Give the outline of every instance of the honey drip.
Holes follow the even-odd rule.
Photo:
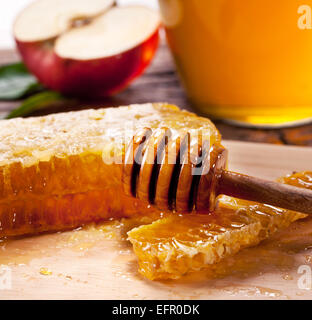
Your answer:
[[[267,239],[279,230],[287,227],[296,220],[306,218],[306,215],[296,212],[223,196],[218,200],[218,206],[213,214],[171,215],[152,224],[139,227],[129,232],[129,237],[139,261],[140,271],[144,276],[152,280],[159,279],[177,279],[188,273],[205,269],[211,272],[211,276],[226,275],[230,272],[244,273],[244,268],[253,262],[247,262],[242,259],[231,261],[230,257],[247,247],[255,246],[261,241]],[[284,253],[276,255],[275,250],[283,251],[284,241],[278,248],[267,250],[262,248],[255,250],[256,258],[251,261],[258,261],[260,256],[265,260],[259,265],[267,264],[266,259],[272,263],[288,266],[292,263]],[[312,188],[311,179],[311,173],[305,172],[282,178],[282,182],[302,187]],[[293,247],[296,252],[296,242],[286,244]],[[257,262],[253,267],[257,269]]]

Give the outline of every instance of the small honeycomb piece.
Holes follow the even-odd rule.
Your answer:
[[[214,214],[200,214],[172,215],[156,221],[151,224],[138,227],[128,232],[129,239],[132,244],[139,263],[139,270],[142,275],[151,280],[170,279],[176,279],[189,272],[199,271],[219,262],[223,259],[236,253],[246,247],[254,246],[278,230],[286,227],[295,221],[306,217],[306,215],[296,212],[228,197],[223,195],[218,201],[218,206]],[[305,172],[290,179],[293,185],[298,185],[300,181],[308,179]],[[312,188],[311,183],[308,188]]]
[[[309,171],[305,171],[305,172],[294,173],[285,177],[278,179],[279,182],[295,186],[303,188],[312,189],[312,172]]]

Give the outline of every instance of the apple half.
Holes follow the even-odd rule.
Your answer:
[[[117,7],[114,0],[38,0],[30,5],[21,12],[14,23],[13,31],[17,46],[24,62],[30,71],[48,88],[70,95],[96,98],[111,95],[123,89],[135,78],[141,74],[151,61],[158,47],[160,20],[158,13],[148,8],[137,6]]]

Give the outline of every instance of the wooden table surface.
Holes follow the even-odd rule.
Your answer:
[[[122,246],[114,237],[103,240],[103,233],[90,232],[82,230],[77,232],[59,233],[43,236],[26,238],[19,241],[13,241],[4,250],[0,250],[1,264],[12,263],[12,290],[0,290],[0,298],[11,299],[79,299],[83,298],[96,299],[240,299],[312,299],[311,290],[300,289],[297,282],[300,276],[298,272],[299,266],[310,264],[311,252],[311,219],[291,225],[290,229],[256,247],[242,252],[233,258],[230,263],[244,261],[248,262],[249,269],[231,270],[224,278],[210,279],[205,276],[197,281],[170,282],[166,283],[146,281],[137,272],[137,263],[130,246]],[[265,178],[272,179],[293,171],[309,170],[312,154],[309,148],[287,147],[277,147],[272,145],[254,144],[226,141],[225,145],[230,151],[230,166],[232,170]],[[136,80],[127,90],[108,100],[101,101],[100,105],[124,105],[135,103],[166,101],[190,109],[189,104],[179,83],[168,49],[162,44],[153,63],[143,76]],[[240,128],[216,122],[225,139],[283,144],[312,145],[312,124],[294,128],[275,130],[260,130]],[[0,62],[4,64],[18,60],[17,54],[12,51],[1,51]],[[52,107],[46,111],[61,111],[97,105],[100,103],[81,102],[79,106],[69,106],[64,109],[56,109]],[[20,103],[0,102],[0,112],[7,112]],[[45,268],[52,273],[46,274],[40,271]]]
[[[131,84],[129,88],[117,95],[104,101],[87,102],[81,101],[78,106],[67,106],[64,108],[49,108],[46,113],[97,106],[126,105],[134,103],[157,102],[168,102],[192,110],[178,79],[173,62],[166,44],[162,43],[151,66],[146,70],[145,74]],[[312,123],[296,127],[280,129],[272,129],[268,130],[243,128],[227,124],[220,121],[214,121],[221,132],[224,139],[258,142],[263,142],[277,144],[312,146]],[[9,50],[2,50],[0,53],[0,64],[4,64],[20,60],[16,51]],[[17,106],[20,102],[0,102],[0,113],[6,112]]]
[[[288,229],[281,231],[259,245],[242,251],[236,255],[225,260],[217,266],[217,273],[205,271],[186,276],[179,280],[159,281],[150,281],[143,278],[138,272],[138,264],[131,245],[126,239],[125,232],[132,227],[117,222],[77,229],[73,231],[54,233],[24,238],[1,244],[0,249],[0,266],[10,266],[12,284],[10,289],[0,290],[0,299],[153,299],[179,299],[247,299],[251,300],[264,299],[312,299],[312,290],[307,277],[301,287],[297,281],[309,275],[312,258],[312,217],[292,224]],[[309,148],[289,146],[281,146],[233,141],[225,141],[230,154],[229,169],[268,179],[273,179],[291,172],[307,170],[312,162],[312,154]],[[298,269],[303,265],[306,270],[300,274]],[[151,315],[150,319],[157,319]]]

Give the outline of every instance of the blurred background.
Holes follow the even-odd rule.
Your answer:
[[[12,35],[12,25],[15,18],[18,13],[26,6],[34,0],[14,0],[12,1],[5,1],[5,5],[4,3],[1,4],[0,17],[0,49],[9,49],[14,48],[15,44]],[[158,8],[157,0],[118,0],[118,3],[123,4],[143,4],[150,7],[154,8]]]
[[[217,91],[214,87],[216,81],[206,82],[201,81],[203,77],[210,78],[214,69],[218,75],[221,67],[223,72],[231,76],[232,82],[227,86],[229,90],[241,89],[250,92],[249,87],[258,88],[253,82],[244,83],[236,76],[242,73],[232,71],[235,64],[232,55],[228,53],[227,49],[234,37],[236,50],[243,50],[241,44],[245,43],[248,48],[244,54],[240,55],[243,61],[236,61],[237,67],[243,66],[248,76],[253,68],[245,66],[247,60],[254,57],[248,50],[253,50],[258,54],[260,49],[272,56],[271,52],[276,52],[277,57],[290,51],[271,50],[264,40],[260,43],[252,30],[244,26],[247,22],[252,26],[260,30],[258,36],[262,37],[263,31],[248,12],[252,9],[247,6],[246,22],[242,17],[241,10],[234,10],[229,4],[239,3],[245,8],[245,3],[241,0],[232,2],[228,1],[229,6],[220,6],[224,1],[208,1],[144,0],[117,0],[118,5],[138,4],[157,9],[161,3],[162,15],[168,20],[163,22],[167,27],[167,34],[169,38],[171,33],[171,48],[179,48],[180,55],[177,59],[181,62],[184,58],[185,70],[196,73],[189,78],[189,92],[199,89],[205,94],[209,91],[214,95]],[[95,101],[84,100],[71,106],[67,99],[62,107],[51,104],[42,108],[31,104],[37,101],[26,95],[13,99],[1,99],[0,93],[0,117],[4,117],[11,111],[22,107],[22,114],[15,114],[15,116],[30,115],[38,115],[47,113],[64,111],[89,107],[126,105],[134,103],[159,102],[168,102],[183,108],[200,113],[200,110],[194,108],[194,103],[188,98],[184,89],[186,82],[182,86],[162,29],[160,43],[154,58],[141,77],[137,78],[124,90],[113,96],[106,99]],[[224,121],[224,117],[218,117],[215,123],[225,139],[279,144],[306,145],[312,146],[312,123],[295,124],[291,127],[265,128],[260,126],[256,128],[246,127]],[[16,50],[12,32],[12,25],[18,13],[33,0],[13,0],[0,2],[0,65],[4,68],[9,65],[21,63],[21,57]],[[286,2],[291,8],[287,12],[285,4],[281,13],[287,15],[285,19],[280,18],[288,27],[290,18],[295,22],[291,27],[293,32],[293,38],[304,45],[308,42],[301,41],[301,37],[311,39],[309,31],[298,30],[296,23],[298,18],[296,0]],[[202,20],[192,20],[190,8],[185,6],[185,29],[177,27],[175,34],[175,23],[181,11],[174,5],[178,4],[186,6],[197,4],[201,5],[195,13],[211,14],[206,18],[207,28],[202,28],[202,33],[197,32]],[[283,37],[271,36],[273,29],[268,27],[267,34],[273,44],[279,47],[278,39],[293,47],[293,42],[289,40],[289,27],[282,31],[277,29],[276,33],[286,35]],[[261,5],[255,9],[255,17],[260,14],[260,7],[264,16],[268,13],[265,6],[276,6],[275,2],[267,0],[257,0]],[[210,49],[213,41],[209,40],[206,29],[215,31],[216,43],[221,46],[215,50]],[[221,76],[220,81],[220,95],[226,95],[225,84],[225,77]],[[263,56],[255,61],[259,62],[258,72],[263,71],[262,65],[267,61]],[[3,82],[8,82],[8,70],[2,69]],[[18,71],[20,76],[25,76],[21,70],[16,70],[16,66],[9,71],[12,76]],[[228,28],[218,28],[223,18],[228,22]],[[244,41],[244,31],[247,38],[251,35],[252,45]],[[271,24],[276,24],[275,16],[271,15]],[[292,112],[298,113],[298,109],[290,105]],[[271,78],[264,71],[264,81]],[[282,94],[286,96],[287,90],[282,86]],[[44,102],[56,97],[46,96]],[[194,48],[194,40],[199,47],[196,51]],[[305,54],[310,58],[310,50]],[[280,112],[281,116],[285,116],[285,112]],[[215,6],[217,11],[210,10]],[[273,111],[270,106],[267,112]],[[310,80],[310,72],[306,80]],[[262,25],[263,19],[258,18]],[[225,52],[223,56],[218,51]],[[267,96],[260,92],[263,98]],[[276,72],[279,76],[284,73]],[[236,24],[239,28],[232,28]],[[177,38],[181,42],[174,42]],[[280,60],[288,62],[286,58]],[[310,106],[307,111],[310,115]],[[217,105],[217,110],[222,110]],[[164,16],[164,12],[170,13]],[[31,75],[25,75],[28,79]],[[204,58],[206,63],[202,64]],[[295,50],[300,52],[305,50]],[[225,60],[228,64],[224,65]]]

